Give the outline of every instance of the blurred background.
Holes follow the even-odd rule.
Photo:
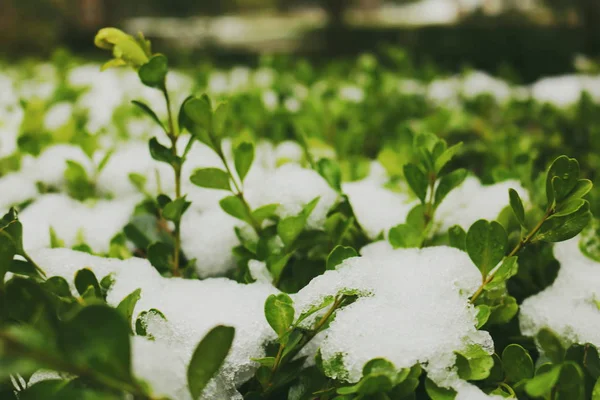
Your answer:
[[[92,40],[97,29],[104,26],[116,26],[133,33],[143,31],[161,51],[165,51],[177,63],[188,63],[207,58],[218,64],[254,63],[263,54],[301,55],[316,62],[337,57],[352,57],[366,50],[375,53],[390,45],[404,48],[417,64],[433,63],[443,70],[454,71],[469,67],[505,76],[510,74],[523,83],[531,82],[543,76],[574,72],[576,55],[585,55],[595,58],[600,52],[600,0],[168,0],[0,0],[0,57],[9,60],[30,57],[48,58],[57,47],[68,48],[73,54],[97,58]]]

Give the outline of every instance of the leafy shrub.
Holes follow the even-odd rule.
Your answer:
[[[320,71],[302,62],[291,68],[213,72],[196,80],[169,69],[169,61],[145,40],[109,27],[98,32],[96,44],[114,55],[104,67],[126,66],[138,76],[109,70],[99,75],[86,65],[49,77],[50,89],[35,85],[37,96],[28,96],[28,80],[6,80],[23,98],[18,105],[8,97],[2,115],[13,134],[14,147],[2,152],[0,186],[7,212],[0,222],[0,369],[2,398],[13,399],[196,399],[200,398],[289,399],[373,399],[598,398],[600,391],[597,268],[600,261],[596,192],[591,183],[599,166],[597,100],[580,89],[597,83],[590,77],[566,77],[577,96],[549,94],[547,81],[538,82],[527,92],[479,73],[425,83],[398,76],[411,70],[388,71],[367,55],[354,66],[334,64]],[[340,80],[344,69],[356,82]],[[190,96],[205,85],[210,93]],[[558,154],[560,149],[582,160]]]

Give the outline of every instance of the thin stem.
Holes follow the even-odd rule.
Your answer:
[[[346,298],[347,296],[343,295],[336,298],[333,304],[329,310],[321,317],[312,330],[308,331],[303,338],[302,343],[292,354],[296,354],[320,332],[323,328],[333,313],[336,311]],[[271,372],[271,381],[280,366],[282,362],[285,345],[280,344]],[[271,387],[272,383],[273,382],[269,382],[267,392]]]
[[[554,212],[553,207],[548,207],[544,215],[534,228],[530,231],[526,237],[519,241],[519,242],[508,255],[507,257],[512,257],[516,255],[523,247],[530,243],[533,238],[538,232],[541,228],[543,224]],[[492,281],[498,269],[493,269],[489,274],[483,281],[481,285],[473,295],[471,298],[470,303],[473,304],[478,297],[483,293],[484,287]]]
[[[336,309],[338,308],[345,299],[346,297],[343,295],[338,298],[336,298],[332,306],[325,315],[321,318],[317,324],[313,329],[309,335],[310,339],[318,334]]]
[[[225,155],[224,155],[220,146],[216,146],[218,155],[224,165],[225,169],[228,174],[230,179],[233,183],[236,192],[235,194],[242,202],[246,210],[246,212],[249,218],[249,221],[256,233],[260,236],[262,232],[262,229],[260,225],[253,215],[252,210],[244,195],[243,191],[241,187],[242,183],[238,184],[226,159]]]
[[[433,222],[435,210],[434,207],[434,194],[435,184],[437,177],[435,173],[429,173],[428,179],[429,181],[429,197],[424,207],[425,207],[423,212],[424,226],[420,248],[424,247],[426,242],[431,223]]]
[[[173,276],[180,276],[180,256],[181,240],[180,225],[180,221],[175,222],[174,237],[174,243],[173,266]],[[181,190],[181,167],[177,165],[173,166],[175,179],[175,199],[178,199],[182,197]],[[172,148],[176,154],[176,143],[177,137],[174,136]]]
[[[171,107],[171,102],[169,94],[165,84],[163,84],[162,91],[165,99],[168,117],[169,129],[168,136],[171,141],[171,151],[174,157],[178,158],[177,150],[178,132],[176,131],[176,127]],[[174,237],[173,264],[173,275],[177,277],[181,275],[180,268],[181,237],[180,232],[180,223],[179,221],[175,223],[175,229],[173,233]],[[181,190],[181,165],[177,164],[176,165],[172,165],[174,173],[175,183],[175,200],[176,200],[182,197]]]
[[[169,94],[165,84],[161,90],[162,90],[165,99],[167,110],[168,116],[169,130],[168,134],[174,136],[178,136],[178,132],[176,131],[176,127],[174,121],[173,115],[171,107],[171,102]]]
[[[285,350],[285,345],[281,344],[280,344],[277,355],[276,355],[273,367],[272,368],[271,374],[273,375],[276,371],[279,366],[283,353],[284,348]]]

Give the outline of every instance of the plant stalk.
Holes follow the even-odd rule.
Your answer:
[[[262,229],[258,221],[253,217],[252,210],[244,195],[241,185],[236,180],[229,165],[223,152],[219,145],[215,147],[218,149],[217,153],[223,164],[228,174],[230,179],[233,183],[235,190],[235,194],[242,202],[245,208],[251,225],[259,237],[262,233]]]
[[[323,328],[331,316],[340,306],[347,297],[343,295],[336,298],[333,304],[329,310],[320,318],[315,327],[306,333],[302,341],[302,343],[294,353],[295,355],[299,351],[317,335]],[[278,352],[275,359],[273,367],[271,371],[271,380],[268,385],[269,389],[272,384],[272,380],[275,374],[282,363],[283,353],[286,345],[280,344]]]
[[[177,132],[173,115],[172,110],[170,97],[165,83],[162,88],[162,91],[165,99],[168,117],[169,129],[168,136],[171,141],[171,148],[172,154],[176,157],[178,157],[177,150],[178,132]],[[173,233],[174,237],[173,264],[173,270],[172,272],[175,277],[181,276],[180,267],[180,251],[181,244],[180,229],[180,222],[177,222]],[[176,200],[182,197],[181,190],[181,167],[178,163],[177,165],[172,165],[174,173],[175,183],[175,200]]]
[[[523,247],[530,243],[533,238],[538,232],[541,228],[543,224],[554,212],[553,207],[548,207],[544,215],[534,228],[529,232],[527,236],[520,241],[506,257],[512,257],[516,255]],[[498,269],[494,269],[496,270],[491,271],[471,298],[469,303],[473,304],[478,297],[483,293],[484,287],[492,281]]]

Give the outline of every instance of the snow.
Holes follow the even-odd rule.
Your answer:
[[[112,155],[105,167],[98,176],[97,187],[102,192],[122,196],[130,195],[139,192],[129,179],[129,175],[133,173],[140,174],[147,178],[147,190],[153,194],[158,194],[158,190],[159,184],[164,193],[172,193],[174,189],[173,171],[169,165],[153,160],[148,149],[148,142],[131,142],[125,145],[119,147],[117,151]]]
[[[34,198],[38,193],[35,183],[22,173],[13,173],[2,177],[0,177],[0,193],[3,193],[0,197],[0,208],[1,212],[7,211],[11,206],[15,206],[26,201]]]
[[[480,389],[476,386],[467,382],[461,381],[453,388],[457,391],[457,395],[454,400],[503,400],[505,397],[498,395],[487,395]]]
[[[24,227],[24,244],[26,251],[50,246],[50,228],[54,229],[59,239],[63,240],[68,247],[83,243],[88,244],[95,252],[106,253],[109,249],[110,241],[128,222],[136,204],[141,198],[137,196],[110,201],[102,200],[89,204],[79,202],[63,194],[46,194],[37,197],[35,201],[21,213],[19,217]]]
[[[320,303],[325,296],[334,296],[343,290],[356,290],[364,295],[354,303],[340,310],[326,332],[321,347],[321,353],[325,364],[341,355],[344,371],[334,370],[328,372],[331,377],[355,382],[361,378],[363,364],[374,358],[383,357],[393,362],[398,368],[409,367],[420,362],[433,379],[453,375],[449,373],[455,361],[454,351],[463,349],[469,344],[478,344],[491,353],[494,349],[489,333],[475,330],[476,311],[468,301],[469,294],[474,292],[480,283],[480,274],[464,252],[448,247],[437,247],[422,249],[405,249],[393,250],[387,243],[379,242],[362,250],[363,257],[347,259],[336,271],[329,271],[313,280],[294,297],[296,312],[308,309],[312,305]],[[440,383],[447,385],[457,385],[457,377],[450,381]]]
[[[365,95],[364,90],[358,86],[352,85],[345,85],[340,88],[339,93],[339,97],[342,99],[352,103],[360,103],[364,101]]]
[[[234,230],[235,226],[245,226],[243,222],[231,217],[219,208],[215,208],[201,212],[191,209],[186,213],[181,225],[182,248],[189,259],[196,259],[196,270],[200,278],[223,275],[235,268],[235,259],[232,252],[233,248],[240,244]]]
[[[54,130],[58,129],[63,126],[69,121],[73,114],[73,104],[68,102],[62,102],[55,105],[47,111],[44,122],[45,127],[50,130]]]
[[[267,172],[262,178],[247,183],[246,193],[248,201],[254,209],[269,204],[279,204],[278,212],[281,217],[293,216],[298,214],[302,211],[303,207],[317,197],[321,198],[308,219],[308,226],[312,228],[318,228],[323,226],[327,213],[337,200],[337,194],[318,173],[310,169],[303,168],[295,164],[286,164],[272,171]]]
[[[564,76],[549,77],[540,79],[531,86],[532,95],[537,101],[549,103],[561,108],[570,106],[578,102],[584,91],[589,92],[596,101],[600,100],[600,78],[586,75],[562,75]]]
[[[437,210],[435,217],[438,223],[440,232],[444,232],[454,225],[460,225],[464,230],[468,230],[473,223],[480,219],[495,220],[502,210],[509,205],[509,199],[508,190],[511,188],[515,189],[525,203],[529,202],[529,196],[527,192],[518,181],[512,180],[503,181],[492,185],[482,185],[476,177],[468,176],[460,186],[449,193]]]
[[[156,320],[148,319],[147,331],[156,339],[152,344],[140,338],[134,339],[133,350],[134,373],[151,382],[160,391],[179,399],[186,399],[186,367],[198,343],[217,324],[236,327],[234,343],[224,365],[212,384],[207,389],[204,398],[226,398],[235,392],[235,387],[251,377],[258,365],[250,359],[264,357],[263,342],[274,340],[274,334],[264,318],[264,303],[267,297],[277,291],[271,285],[259,284],[242,285],[227,279],[187,280],[176,278],[162,278],[147,260],[138,259],[120,260],[103,258],[65,249],[44,249],[30,254],[50,276],[62,276],[71,283],[75,272],[84,267],[92,270],[99,279],[112,273],[115,281],[107,296],[108,303],[114,306],[136,289],[141,288],[141,297],[135,308],[134,315],[153,308],[160,310],[166,318],[166,322],[160,318]]]
[[[368,179],[347,183],[343,184],[342,188],[348,198],[358,222],[371,239],[375,239],[382,233],[387,236],[389,229],[399,224],[404,223],[409,212],[415,204],[406,195],[389,190]]]
[[[291,141],[283,141],[277,145],[274,151],[274,154],[277,161],[290,161],[300,163],[304,156],[304,152],[301,146],[297,142]]]
[[[557,277],[553,284],[540,293],[525,300],[521,306],[520,317],[520,324],[523,334],[530,336],[535,336],[539,330],[545,327],[549,328],[569,343],[591,343],[600,347],[600,332],[598,328],[600,321],[600,313],[595,301],[600,300],[600,263],[589,258],[582,254],[579,248],[580,236],[554,245],[554,255],[560,264],[560,269]]]
[[[93,168],[91,160],[83,151],[80,147],[74,145],[64,144],[59,144],[46,148],[37,158],[30,156],[25,156],[22,161],[21,173],[33,182],[42,182],[47,185],[61,187],[64,183],[64,172],[67,166],[66,161],[75,161],[84,167],[88,173],[92,172]]]
[[[468,74],[465,78],[463,84],[463,95],[468,98],[478,97],[478,95],[487,94],[492,96],[497,100],[501,102],[507,101],[511,95],[511,88],[506,82],[479,71],[475,71]]]
[[[427,96],[429,100],[436,104],[448,106],[456,106],[458,102],[458,93],[460,92],[461,84],[460,78],[454,77],[443,79],[439,79],[432,82],[429,86],[427,92]]]

